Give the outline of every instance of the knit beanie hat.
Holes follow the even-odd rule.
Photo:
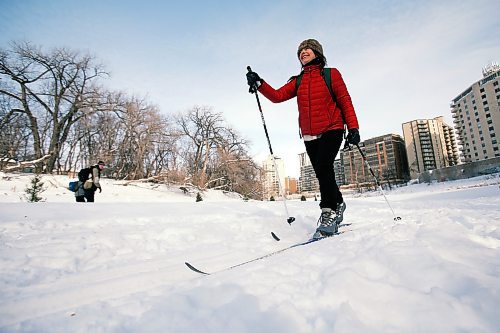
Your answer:
[[[314,39],[307,39],[300,43],[300,44],[297,51],[297,56],[300,57],[300,53],[302,49],[306,48],[310,48],[312,50],[318,55],[323,56],[324,58],[322,45],[316,40]]]

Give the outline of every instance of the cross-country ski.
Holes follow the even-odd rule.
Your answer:
[[[311,238],[303,242],[296,243],[287,247],[271,252],[255,258],[238,263],[211,273],[203,271],[197,268],[188,262],[184,262],[186,266],[193,271],[201,274],[208,275],[218,273],[246,265],[256,261],[261,260],[282,253],[286,251],[297,247],[302,246],[319,241],[324,239],[331,238],[335,237],[347,231],[342,231],[330,236],[326,236],[315,238]]]

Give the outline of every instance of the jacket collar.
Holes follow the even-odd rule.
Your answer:
[[[310,64],[312,65],[308,65],[304,66],[303,71],[305,73],[310,73],[312,72],[321,70],[321,66],[318,64]]]

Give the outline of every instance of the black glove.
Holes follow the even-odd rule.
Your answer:
[[[247,80],[248,85],[250,86],[249,91],[251,93],[255,93],[259,86],[261,85],[262,81],[262,80],[257,73],[251,71],[246,74]]]
[[[102,188],[100,187],[98,188],[100,193],[102,193]]]
[[[348,143],[353,145],[357,145],[360,143],[360,139],[359,130],[356,128],[351,128],[353,129],[349,129],[348,132],[347,138],[346,138]]]

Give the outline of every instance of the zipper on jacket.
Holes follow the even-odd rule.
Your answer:
[[[312,135],[312,121],[311,117],[312,113],[311,112],[312,107],[311,98],[311,88],[312,76],[312,72],[310,69],[307,74],[309,75],[309,77],[307,81],[308,83],[308,100],[309,106],[308,104],[308,109],[309,117],[308,115],[309,121],[309,131],[311,134],[309,135]]]

